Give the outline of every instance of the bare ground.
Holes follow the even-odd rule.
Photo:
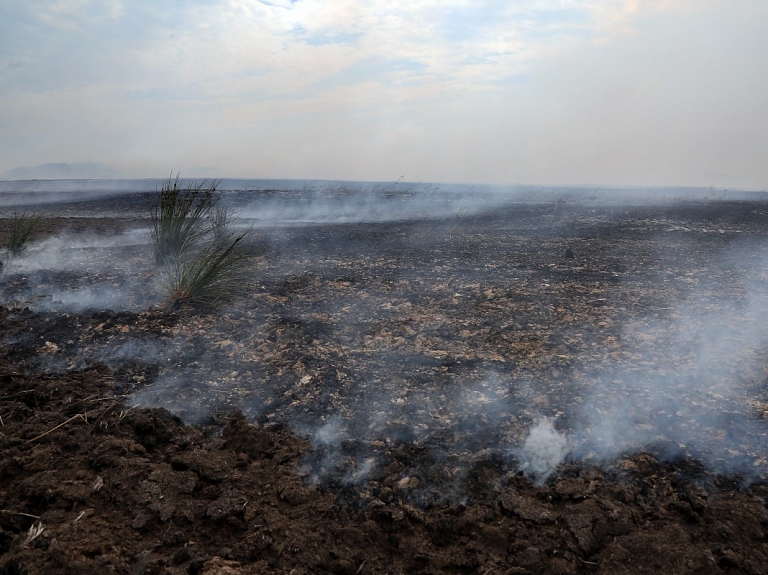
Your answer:
[[[7,573],[766,573],[768,564],[766,458],[767,378],[763,294],[767,205],[740,201],[647,206],[519,205],[495,212],[435,221],[317,226],[255,231],[251,249],[258,280],[253,292],[216,314],[159,311],[150,252],[140,244],[72,248],[66,257],[78,265],[14,270],[9,264],[0,279],[5,307],[0,308],[0,573]],[[545,417],[569,443],[566,458],[545,478],[523,473],[531,455],[520,450],[533,424]],[[127,217],[105,217],[94,204],[92,218],[47,217],[37,239],[59,235],[112,237],[142,223]],[[73,305],[61,293],[114,285],[113,306]]]

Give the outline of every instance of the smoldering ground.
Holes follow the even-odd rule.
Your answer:
[[[47,340],[79,358],[78,365],[97,360],[115,366],[135,404],[166,407],[191,422],[204,423],[240,409],[258,426],[286,425],[311,438],[312,450],[299,470],[311,483],[385,499],[399,496],[418,504],[467,498],[487,469],[493,469],[490,492],[523,471],[535,482],[547,481],[563,462],[605,464],[626,453],[649,451],[671,460],[697,459],[719,473],[738,473],[747,480],[765,480],[765,313],[766,211],[758,204],[697,204],[683,208],[551,204],[517,204],[489,212],[378,222],[301,225],[257,231],[254,258],[256,289],[216,315],[180,314],[151,337],[129,325],[147,319],[136,315],[94,319],[80,346]]]
[[[140,311],[160,297],[150,278],[155,274],[146,255],[149,248],[149,228],[133,228],[128,230],[108,235],[83,235],[66,231],[33,242],[18,256],[5,258],[4,270],[4,289],[6,299],[36,310],[59,311],[81,311],[87,308]]]

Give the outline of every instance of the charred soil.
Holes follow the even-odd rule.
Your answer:
[[[649,206],[517,205],[493,212],[433,221],[311,226],[256,231],[250,248],[258,281],[253,293],[217,313],[162,312],[152,288],[152,252],[144,246],[111,246],[107,258],[120,260],[119,274],[87,246],[78,271],[6,267],[0,278],[4,299],[0,322],[0,574],[75,573],[219,574],[538,573],[766,573],[768,562],[766,440],[768,351],[763,343],[745,344],[750,361],[733,351],[733,369],[705,368],[671,344],[694,327],[673,318],[694,307],[699,320],[740,313],[737,324],[762,323],[762,302],[749,297],[754,285],[767,281],[768,205],[741,201]],[[637,381],[658,380],[645,412],[630,412],[643,436],[642,450],[630,441],[602,457],[580,417],[586,404],[605,412],[638,396]],[[537,418],[548,418],[569,440],[570,454],[538,485],[524,473],[519,448]],[[140,220],[103,218],[94,202],[89,218],[46,218],[36,240],[68,234],[114,234],[143,224]],[[76,290],[101,283],[143,285],[125,292],[124,306],[105,309],[61,303],[40,285]],[[722,394],[725,376],[738,379],[738,394]],[[704,377],[707,390],[689,383]],[[681,403],[672,414],[661,406]]]

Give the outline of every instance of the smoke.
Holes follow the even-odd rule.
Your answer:
[[[701,460],[712,470],[756,476],[767,471],[759,456],[767,429],[764,422],[756,418],[748,398],[765,393],[755,382],[763,381],[768,319],[768,292],[765,285],[734,276],[729,277],[733,285],[742,284],[743,296],[738,302],[727,302],[711,290],[696,290],[690,297],[690,302],[670,311],[668,318],[630,322],[621,330],[628,361],[610,373],[596,375],[589,385],[582,404],[574,413],[580,427],[574,431],[574,455],[587,460],[607,461],[623,454],[649,449],[666,458],[686,456]],[[728,269],[749,259],[759,269],[766,269],[768,259],[759,258],[764,246],[740,247],[722,258],[719,269]]]
[[[20,257],[9,259],[6,263],[5,273],[29,273],[41,270],[63,270],[86,269],[90,266],[106,269],[121,265],[114,255],[103,251],[109,248],[122,248],[138,246],[147,246],[149,242],[149,228],[137,228],[106,236],[77,234],[65,231],[61,233],[30,244]]]
[[[663,460],[696,459],[718,473],[739,474],[746,480],[764,478],[768,469],[765,457],[765,375],[768,314],[768,244],[733,240],[727,250],[700,256],[701,262],[684,261],[689,255],[656,254],[661,271],[687,264],[692,272],[674,268],[674,282],[662,276],[643,278],[643,286],[656,286],[660,294],[643,293],[649,302],[657,296],[661,312],[646,313],[641,305],[632,314],[623,313],[606,342],[610,350],[597,353],[603,363],[598,369],[592,359],[595,349],[587,346],[568,360],[578,368],[557,384],[495,370],[478,377],[466,372],[467,380],[453,379],[435,395],[431,384],[420,390],[417,369],[402,367],[426,362],[423,357],[385,343],[398,340],[395,333],[369,338],[367,345],[377,348],[370,359],[389,375],[367,381],[357,397],[342,400],[351,416],[344,421],[353,436],[389,446],[404,441],[416,446],[428,446],[436,463],[430,473],[465,454],[498,453],[539,485],[547,481],[565,459],[604,466],[622,456],[647,450]],[[330,316],[345,315],[341,310],[356,309],[355,317],[381,317],[380,299],[340,302],[337,308],[327,310]],[[457,477],[466,476],[473,459],[464,455]],[[351,339],[366,341],[366,335],[378,330],[361,327]],[[700,233],[722,234],[717,224],[702,226]],[[428,334],[428,326],[410,323],[417,336]],[[433,317],[437,324],[448,325],[436,308]],[[415,469],[402,475],[428,473],[425,469]],[[332,475],[326,461],[321,477]],[[396,310],[407,323],[407,308]],[[539,419],[544,406],[552,416]],[[531,422],[523,434],[517,432],[526,421]],[[686,245],[685,250],[699,251],[697,245]],[[569,340],[568,329],[563,329],[562,339]],[[324,426],[317,431],[322,436],[329,430]],[[412,277],[404,284],[419,285]],[[392,322],[385,322],[391,332],[395,329]],[[664,224],[679,228],[679,221]]]
[[[364,191],[357,189],[327,190],[306,190],[302,193],[281,194],[276,197],[253,198],[239,210],[240,215],[248,223],[258,227],[277,227],[316,224],[344,224],[360,222],[379,222],[445,218],[460,214],[471,215],[513,200],[514,194],[503,196],[467,190],[446,192],[437,187],[416,192],[406,187],[395,189]]]
[[[104,354],[132,356],[145,364],[158,366],[157,374],[134,391],[127,400],[130,405],[144,407],[162,407],[191,424],[201,424],[210,423],[218,417],[230,415],[239,410],[252,419],[263,413],[263,405],[269,401],[268,390],[259,383],[262,378],[258,363],[242,344],[236,344],[230,340],[212,341],[201,336],[201,332],[211,331],[221,334],[220,329],[209,325],[192,329],[182,324],[165,333],[163,338],[132,339],[116,350],[114,346],[108,347]]]
[[[312,436],[311,442],[313,447],[317,448],[321,447],[325,448],[339,445],[343,437],[342,428],[342,419],[338,416],[334,416],[326,423],[316,430]]]
[[[137,228],[110,235],[78,235],[67,231],[30,244],[21,255],[6,260],[2,271],[6,297],[34,310],[59,311],[80,311],[91,308],[108,309],[116,311],[138,311],[147,307],[155,293],[152,262],[150,257],[149,232],[147,228]]]
[[[566,437],[555,429],[553,421],[549,418],[544,418],[529,429],[529,433],[521,447],[513,451],[520,462],[520,469],[537,485],[543,485],[565,458],[568,453],[568,442]]]
[[[124,287],[85,288],[66,291],[57,290],[52,293],[49,300],[45,300],[33,295],[25,296],[35,303],[34,307],[40,309],[75,312],[87,309],[108,309],[118,311],[137,311],[143,307],[139,304],[131,306],[126,304],[136,292]]]
[[[220,412],[217,408],[217,401],[224,398],[217,398],[213,386],[207,386],[196,377],[195,370],[175,367],[164,366],[163,372],[147,386],[132,394],[128,400],[129,404],[134,407],[161,407],[180,417],[187,423],[193,425],[203,424],[210,421],[212,414]]]
[[[105,199],[114,200],[120,197],[127,197],[156,190],[160,180],[18,180],[6,181],[0,180],[0,209],[11,210],[25,208],[56,209],[59,216],[63,215],[60,210],[63,205],[70,204],[78,206],[81,212],[91,202],[104,202]],[[102,212],[96,217],[105,217],[109,215]]]
[[[376,458],[370,457],[361,461],[353,468],[348,470],[343,480],[343,484],[349,486],[358,486],[364,483],[368,478],[375,467],[377,462]]]
[[[331,417],[313,432],[309,432],[310,441],[313,451],[304,461],[300,470],[307,475],[307,482],[313,485],[318,485],[330,478],[341,474],[347,477],[354,477],[357,471],[356,469],[344,469],[344,456],[341,450],[341,444],[345,434],[342,418],[337,414]]]
[[[622,188],[603,189],[567,187],[466,185],[409,183],[375,184],[348,182],[332,184],[306,182],[302,188],[274,189],[244,192],[234,187],[235,181],[219,189],[230,190],[225,196],[236,208],[245,222],[258,228],[294,226],[316,224],[345,224],[361,222],[379,222],[441,219],[472,216],[519,203],[575,201],[585,205],[621,202],[626,205],[642,205],[686,199],[751,197],[742,193],[700,188],[656,189]]]
[[[591,331],[596,341],[575,346],[568,363],[574,368],[553,380],[547,371],[564,349],[537,340],[534,327],[565,340],[580,335],[557,320],[556,311],[579,286],[566,275],[565,263],[541,265],[524,250],[562,249],[559,237],[585,217],[588,225],[615,226],[616,211],[569,211],[553,201],[532,215],[521,204],[524,194],[471,190],[444,192],[399,184],[367,191],[318,188],[251,193],[233,191],[224,197],[231,206],[267,229],[262,234],[268,245],[264,268],[255,270],[257,288],[240,302],[237,310],[223,309],[217,318],[191,321],[160,338],[138,335],[89,350],[88,358],[113,365],[131,361],[158,368],[129,401],[133,405],[165,407],[192,424],[238,409],[260,424],[285,423],[309,439],[311,450],[300,469],[310,483],[349,487],[374,483],[409,493],[412,498],[461,497],[460,485],[480,466],[493,461],[512,474],[522,472],[536,484],[546,483],[565,460],[603,465],[631,452],[650,451],[663,458],[695,458],[716,471],[755,478],[765,474],[766,400],[765,392],[768,244],[739,242],[699,263],[691,258],[702,235],[722,236],[716,224],[684,225],[673,216],[631,221],[645,231],[699,234],[682,254],[654,253],[642,262],[653,270],[638,267],[623,275],[618,291],[629,294],[608,339],[605,326]],[[2,277],[6,293],[38,310],[145,309],[153,300],[154,266],[146,227],[110,235],[58,235],[31,245],[26,255],[8,262]],[[486,232],[463,216],[498,208],[492,258],[471,243]],[[385,222],[406,221],[388,236],[381,232],[393,226],[352,228],[349,222]],[[604,279],[608,257],[604,261],[573,264]],[[441,226],[436,235],[422,234],[424,219]],[[554,292],[558,271],[570,287]],[[515,345],[515,357],[501,357],[498,349]],[[349,253],[367,258],[350,264]],[[483,310],[486,319],[473,318],[475,309]]]

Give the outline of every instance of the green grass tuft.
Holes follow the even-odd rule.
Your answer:
[[[159,198],[151,205],[150,210],[152,228],[151,237],[155,250],[156,263],[163,264],[168,259],[181,259],[185,253],[195,251],[200,245],[208,240],[214,226],[211,216],[212,210],[217,202],[216,193],[218,182],[193,184],[185,186],[177,174],[175,179],[170,178],[163,183]]]
[[[6,252],[9,258],[19,256],[26,250],[29,238],[39,224],[41,219],[40,214],[21,212],[15,212],[10,219],[8,238],[6,248]]]
[[[164,265],[164,289],[166,296],[166,310],[187,306],[201,308],[211,308],[245,291],[249,284],[250,261],[243,244],[248,232],[237,234],[230,231],[236,217],[227,207],[221,205],[216,194],[217,182],[184,187],[178,176],[163,183],[159,198],[151,207],[152,230],[151,237],[154,246],[156,263]]]
[[[165,274],[166,309],[175,309],[181,307],[212,308],[231,299],[247,290],[249,284],[248,277],[251,271],[251,263],[247,253],[240,245],[246,234],[235,236],[228,236],[225,240],[212,242],[194,255],[174,260],[167,260]]]

